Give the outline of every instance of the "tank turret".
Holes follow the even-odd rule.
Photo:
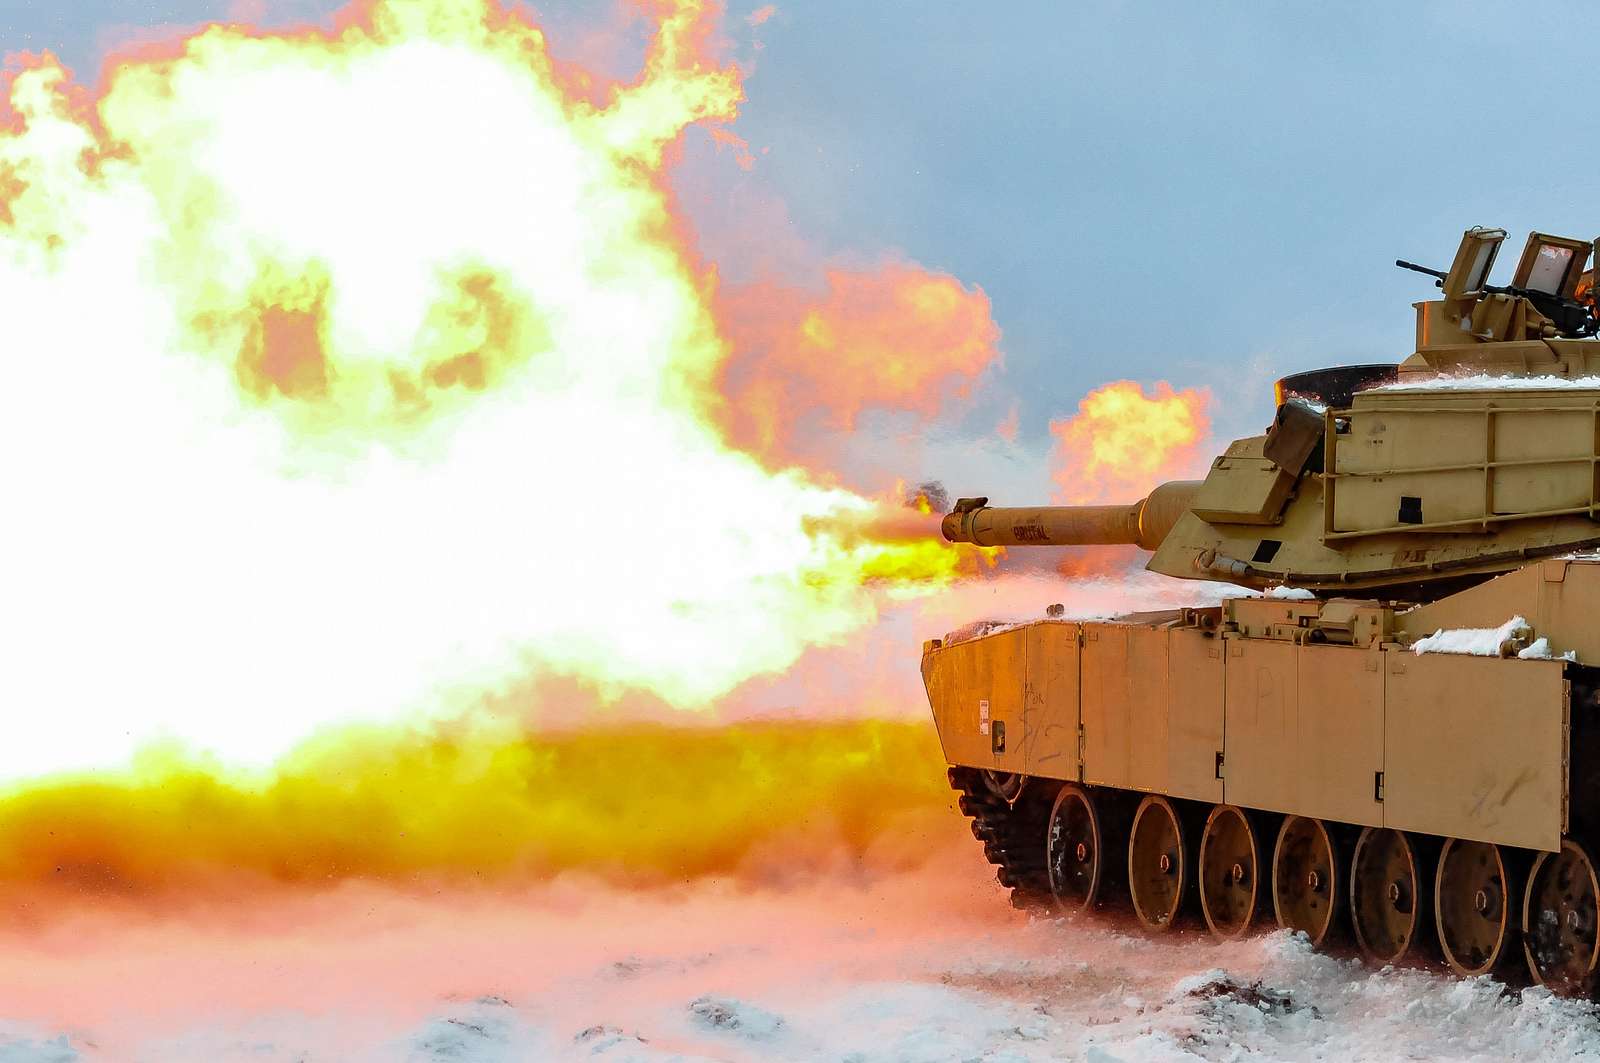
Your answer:
[[[1600,344],[1592,304],[1581,301],[1589,243],[1537,233],[1532,235],[1510,286],[1487,283],[1504,230],[1473,229],[1466,232],[1450,271],[1400,264],[1435,276],[1443,298],[1417,304],[1418,348],[1400,364],[1351,366],[1300,373],[1279,382],[1277,413],[1265,434],[1235,441],[1216,457],[1204,481],[1161,484],[1147,498],[1126,506],[993,508],[983,499],[962,499],[942,523],[946,539],[989,546],[1132,544],[1152,552],[1147,568],[1177,578],[1222,580],[1257,589],[1284,586],[1326,594],[1366,593],[1410,601],[1427,601],[1540,558],[1600,546]]]

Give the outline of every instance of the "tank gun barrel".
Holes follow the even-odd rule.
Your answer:
[[[962,498],[942,520],[942,532],[947,541],[985,546],[1055,546],[1134,545],[1148,551],[1155,551],[1180,518],[1191,509],[1200,481],[1175,481],[1160,485],[1147,497],[1131,504],[1103,506],[1057,506],[1022,508],[989,507],[987,498]]]

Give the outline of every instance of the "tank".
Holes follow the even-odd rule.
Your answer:
[[[1346,940],[1375,964],[1442,964],[1460,975],[1505,974],[1514,966],[1561,993],[1594,995],[1600,949],[1600,505],[1600,326],[1591,295],[1590,242],[1532,233],[1509,285],[1489,283],[1504,230],[1469,229],[1448,270],[1396,263],[1432,277],[1439,297],[1416,303],[1416,350],[1395,364],[1333,367],[1280,380],[1273,423],[1217,455],[1203,481],[1156,484],[1145,498],[1114,506],[1005,508],[963,497],[941,523],[949,541],[1010,548],[1128,543],[1149,552],[1148,570],[1197,584],[1195,607],[1091,621],[1048,615],[1013,625],[976,624],[924,644],[921,670],[957,802],[1015,905],[1048,905],[1070,914],[1120,909],[1157,934],[1189,923],[1225,940],[1276,926],[1302,932],[1316,945]],[[1243,589],[1230,598],[1215,593],[1218,581]]]

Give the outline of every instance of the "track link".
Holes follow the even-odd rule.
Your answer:
[[[984,855],[996,868],[996,878],[1001,886],[1011,891],[1011,902],[1014,908],[1025,909],[1047,905],[1051,899],[1048,876],[1045,869],[1047,824],[1053,795],[1042,779],[1033,779],[1013,804],[1007,802],[991,790],[978,769],[952,766],[948,772],[949,784],[960,796],[957,803],[961,812],[970,819],[973,836],[984,844]]]

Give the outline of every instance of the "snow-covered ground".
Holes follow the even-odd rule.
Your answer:
[[[0,1063],[78,1060],[748,1060],[935,1061],[1327,1059],[1600,1059],[1600,1024],[1593,1007],[1484,980],[1461,982],[1418,971],[1370,970],[1347,958],[1318,954],[1282,932],[1221,946],[1194,929],[1155,939],[1121,927],[1011,913],[974,860],[957,853],[906,874],[781,886],[705,882],[668,893],[622,893],[578,882],[549,884],[523,894],[398,896],[364,890],[262,903],[246,913],[210,911],[154,919],[96,915],[0,941],[0,986],[9,1022],[0,1026]]]

